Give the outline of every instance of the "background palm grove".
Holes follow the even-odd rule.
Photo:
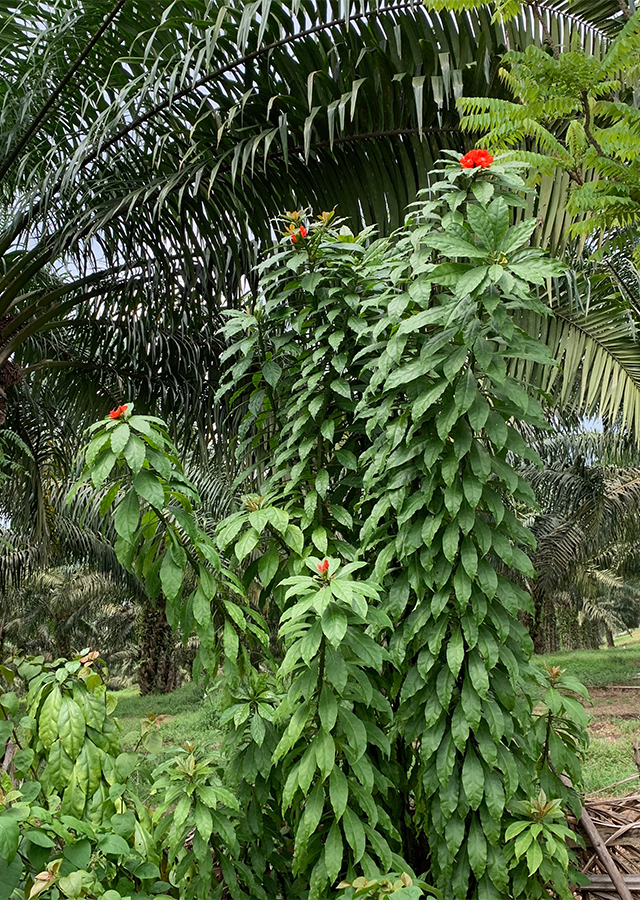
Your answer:
[[[582,879],[567,848],[567,814],[580,817],[587,720],[579,680],[532,655],[597,647],[640,623],[640,387],[638,237],[640,214],[640,14],[624,0],[592,2],[301,0],[0,2],[0,900],[47,898],[376,898],[402,890],[405,898],[571,898]],[[160,735],[168,717],[148,715],[133,735],[115,718],[116,690],[165,695],[193,679],[199,717],[182,747]]]

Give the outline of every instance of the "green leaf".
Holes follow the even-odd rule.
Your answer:
[[[263,586],[267,587],[271,582],[278,570],[280,561],[277,547],[273,546],[260,559],[258,565],[258,574]]]
[[[85,454],[85,462],[88,467],[91,467],[100,451],[104,448],[106,444],[110,442],[110,433],[100,433],[90,441]]]
[[[449,562],[453,562],[456,557],[458,550],[460,531],[457,523],[454,519],[446,528],[442,540],[442,549],[445,557]]]
[[[353,764],[362,757],[366,750],[367,746],[367,736],[365,727],[362,721],[352,712],[340,706],[338,713],[340,722],[345,732],[348,744],[347,751],[347,759]]]
[[[269,521],[269,517],[266,509],[258,509],[251,511],[248,518],[249,520],[249,524],[261,534]]]
[[[476,878],[480,879],[486,870],[487,862],[487,842],[480,822],[476,813],[471,820],[466,846],[470,864],[473,872]]]
[[[116,509],[114,517],[114,526],[117,534],[130,544],[134,533],[138,527],[140,516],[140,510],[138,496],[133,487],[127,493]]]
[[[262,369],[263,374],[266,381],[273,389],[276,386],[282,374],[282,369],[279,364],[272,360],[268,360],[263,364]]]
[[[239,648],[239,642],[238,635],[234,626],[228,618],[224,623],[223,640],[223,647],[226,658],[232,660],[237,659]]]
[[[354,863],[359,862],[363,855],[366,847],[366,836],[359,815],[355,814],[348,805],[344,811],[342,820],[345,837],[353,852],[353,859]]]
[[[334,647],[338,647],[344,638],[347,630],[348,623],[346,615],[343,611],[332,602],[324,611],[322,618],[322,629],[327,639]]]
[[[350,451],[344,449],[340,449],[335,452],[336,457],[342,466],[349,470],[358,471],[358,464],[355,455]]]
[[[443,372],[447,380],[451,382],[465,363],[468,355],[468,350],[464,345],[455,349],[450,353],[445,361],[443,368]],[[456,401],[456,413],[459,414],[459,408]]]
[[[436,428],[439,438],[444,441],[447,438],[459,416],[457,406],[452,398],[446,403],[438,413],[436,419]]]
[[[472,579],[474,578],[477,572],[478,564],[478,556],[475,546],[469,537],[465,537],[462,543],[461,550],[461,560],[466,573]]]
[[[20,882],[23,872],[23,861],[19,856],[15,855],[13,861],[9,864],[0,854],[0,900],[9,900]]]
[[[503,197],[499,197],[491,202],[486,209],[486,216],[492,230],[493,239],[494,245],[492,249],[495,250],[499,248],[509,230],[510,222],[510,217],[509,208]],[[471,216],[469,215],[474,207],[469,207],[467,212],[471,225]]]
[[[131,434],[127,443],[124,449],[124,457],[133,475],[139,474],[146,457],[146,445],[137,435]]]
[[[427,246],[433,247],[445,256],[456,258],[462,257],[471,258],[484,259],[487,254],[486,250],[480,248],[470,241],[472,239],[466,240],[451,234],[444,233],[428,235],[423,238],[423,243]]]
[[[341,870],[343,853],[343,846],[340,828],[337,822],[333,822],[325,841],[324,850],[324,859],[326,871],[330,882],[333,883],[337,878]]]
[[[148,502],[153,507],[160,510],[164,507],[164,491],[159,478],[146,469],[141,469],[137,475],[133,478],[133,487],[138,495]]]
[[[116,834],[107,834],[99,840],[98,845],[99,850],[106,855],[117,856],[123,856],[128,855],[131,851],[128,843],[124,838]]]
[[[250,528],[239,537],[234,546],[234,552],[239,563],[250,553],[253,551],[260,541],[260,533],[253,528]]]
[[[277,507],[270,506],[265,508],[269,521],[274,528],[282,535],[286,532],[289,522],[289,514],[285,511]]]
[[[529,875],[533,875],[540,867],[543,861],[543,855],[542,850],[538,842],[534,840],[528,849],[526,854],[527,864]]]
[[[350,387],[348,383],[345,379],[341,378],[337,378],[331,382],[330,386],[331,390],[347,399],[351,399],[351,391]]]
[[[338,710],[337,702],[334,694],[330,687],[325,683],[322,688],[318,705],[318,713],[323,727],[329,732],[334,728]]]
[[[488,414],[486,423],[484,427],[486,433],[493,444],[498,450],[502,449],[508,441],[508,433],[506,423],[498,413],[492,409]]]
[[[14,816],[8,811],[0,812],[0,856],[7,864],[11,864],[17,853],[18,845],[20,837],[20,832],[18,823]]]
[[[79,787],[85,796],[92,796],[98,788],[100,782],[102,771],[101,758],[100,751],[92,741],[87,739],[83,744],[74,766],[75,775]]]
[[[91,474],[91,480],[94,488],[98,489],[110,474],[116,461],[116,456],[111,450],[101,453],[94,464]]]
[[[324,498],[326,497],[329,485],[329,474],[326,469],[322,469],[317,473],[315,480],[315,489],[320,497]]]
[[[174,562],[171,552],[165,551],[162,558],[159,575],[163,593],[170,602],[176,599],[179,595],[182,587],[183,579],[183,569]]]
[[[426,391],[420,394],[416,400],[412,403],[411,410],[411,414],[413,421],[417,420],[438,401],[449,385],[448,379],[442,379]]]
[[[446,652],[447,664],[452,674],[457,677],[463,662],[465,653],[464,642],[460,628],[456,628],[451,635],[447,644]]]
[[[475,181],[471,186],[472,193],[481,205],[486,206],[493,196],[494,191],[494,187],[489,181]],[[533,220],[535,224],[537,220]]]
[[[299,555],[302,555],[304,548],[304,536],[302,531],[296,525],[288,525],[284,534],[284,539],[287,545]]]
[[[327,531],[321,526],[314,529],[311,539],[314,545],[323,556],[327,553],[328,542],[327,537]]]
[[[45,700],[43,704],[38,718],[39,724],[38,732],[45,749],[49,749],[59,734],[59,727],[58,722],[62,700],[62,695],[58,687],[55,685]]]
[[[114,833],[125,838],[133,835],[136,827],[136,819],[133,813],[129,812],[119,813],[112,815],[110,821],[111,827]]]
[[[62,696],[58,717],[58,729],[62,746],[73,761],[78,757],[84,741],[86,728],[85,718],[80,707],[71,697]]]
[[[480,206],[469,205],[467,212],[467,217],[470,225],[474,232],[480,239],[483,245],[488,253],[495,253],[498,249],[497,235],[494,229],[492,221],[489,216],[488,211],[483,210]]]
[[[65,750],[60,739],[57,739],[51,746],[49,751],[47,765],[45,770],[46,776],[55,789],[59,792],[63,790],[71,776],[73,769],[73,762]]]
[[[329,794],[332,807],[337,821],[342,817],[346,809],[349,795],[349,791],[347,778],[338,766],[334,766],[331,771],[329,783]]]
[[[129,427],[126,423],[122,422],[111,432],[111,448],[114,454],[118,456],[122,453],[129,440],[130,435],[130,431]]]
[[[197,799],[194,812],[194,822],[197,830],[203,840],[209,842],[213,828],[213,821],[209,808]],[[138,870],[135,871],[136,877],[141,877]]]
[[[462,784],[467,798],[472,809],[477,809],[481,803],[484,793],[484,773],[482,765],[473,749],[472,745],[468,745],[462,770]]]
[[[86,869],[89,865],[92,854],[92,845],[88,839],[84,838],[66,845],[63,851],[63,856],[77,869]]]
[[[65,816],[72,816],[75,818],[79,818],[83,815],[86,803],[86,796],[78,783],[75,767],[67,786],[62,794],[61,813]]]

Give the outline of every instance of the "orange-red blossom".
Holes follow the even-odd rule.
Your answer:
[[[470,169],[478,167],[485,168],[489,167],[494,162],[494,158],[486,149],[474,149],[465,154],[460,160],[460,164],[462,168]]]

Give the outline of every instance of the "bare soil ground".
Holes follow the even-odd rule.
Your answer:
[[[617,718],[624,719],[640,719],[640,684],[638,687],[631,690],[627,690],[612,686],[607,688],[591,688],[590,693],[592,706],[587,708],[594,720],[594,725],[605,719]]]

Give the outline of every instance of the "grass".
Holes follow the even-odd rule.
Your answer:
[[[640,631],[629,638],[627,643],[619,643],[614,649],[602,648],[597,651],[575,651],[560,653],[553,653],[537,657],[537,660],[546,665],[558,665],[576,677],[588,687],[606,687],[616,685],[640,685]]]
[[[634,736],[640,741],[640,629],[630,635],[624,634],[615,639],[615,648],[602,648],[597,651],[579,651],[549,654],[537,657],[538,661],[548,665],[559,665],[586,685],[592,694],[592,704],[586,708],[590,715],[590,742],[584,766],[584,788],[587,794],[639,774],[634,761],[632,743]],[[632,780],[613,789],[603,792],[602,796],[621,795],[640,790],[640,781]],[[616,691],[616,686],[637,686],[638,690]]]
[[[219,732],[216,726],[216,717],[213,705],[198,686],[189,682],[170,694],[163,695],[159,694],[141,697],[137,688],[133,688],[112,692],[118,702],[115,712],[122,728],[124,747],[129,748],[135,745],[140,735],[140,720],[149,714],[173,716],[173,720],[162,725],[161,730],[164,744],[177,746],[194,741],[200,745],[218,742]]]

